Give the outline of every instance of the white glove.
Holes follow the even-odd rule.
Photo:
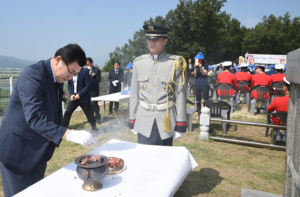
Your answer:
[[[117,83],[120,81],[116,80],[113,82]]]
[[[174,134],[174,139],[176,140],[180,138],[184,135],[184,133],[175,131]]]
[[[137,132],[132,129],[133,130],[131,130],[134,135],[137,135],[139,133]]]
[[[80,145],[85,146],[89,145],[94,144],[94,140],[91,134],[88,132],[84,130],[70,130],[70,131],[67,137],[67,140],[75,143],[82,144]]]
[[[117,86],[115,82],[114,81],[112,82],[113,86]]]

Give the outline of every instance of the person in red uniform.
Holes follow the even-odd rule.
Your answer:
[[[267,110],[269,113],[282,112],[287,112],[288,110],[288,104],[290,87],[290,83],[291,82],[287,81],[286,77],[285,77],[281,80],[285,82],[284,87],[283,85],[283,90],[285,94],[285,96],[281,97],[275,97],[271,103],[267,108]],[[284,141],[286,141],[286,131],[285,131],[283,136],[281,136],[281,134],[279,130],[278,129],[274,129],[277,130],[277,141],[281,141],[281,139]],[[270,117],[274,125],[280,125],[280,120],[276,117],[272,117],[272,114]]]
[[[237,81],[235,75],[235,74],[230,73],[230,68],[233,62],[227,61],[223,63],[224,72],[218,74],[217,82],[220,83],[227,83],[232,84],[238,91],[238,86]],[[229,95],[234,96],[236,94],[235,90],[231,89],[230,90]],[[220,90],[217,90],[217,94],[220,95]],[[232,102],[235,103],[235,100]]]
[[[272,81],[270,76],[264,73],[265,69],[264,65],[257,65],[256,68],[256,74],[252,76],[251,88],[257,85],[266,85],[270,86],[272,85]],[[265,112],[266,104],[268,103],[264,102],[263,101],[260,112],[263,113],[267,113]],[[257,99],[257,95],[256,91],[254,91],[251,93],[251,97],[255,99]],[[270,95],[267,95],[267,97],[268,99]]]
[[[277,74],[275,74],[271,75],[272,83],[276,82],[277,81],[282,81],[283,79],[283,78],[287,75],[283,74],[284,65],[280,64],[277,64],[276,66],[275,64],[275,68],[277,72]]]
[[[237,67],[242,70],[241,71],[236,73],[235,76],[237,81],[249,81],[251,85],[252,77],[252,75],[251,74],[247,72],[248,64],[242,63],[244,64],[241,64]],[[243,99],[243,103],[246,103],[247,99],[246,94],[245,94]],[[246,86],[246,91],[248,92],[250,88],[249,86]],[[240,93],[238,96],[238,101],[240,101],[239,97]]]

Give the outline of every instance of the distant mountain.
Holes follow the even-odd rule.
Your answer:
[[[39,61],[35,61],[19,59],[15,57],[6,56],[0,55],[0,67],[11,68],[21,68],[23,69],[28,66],[38,62]],[[97,64],[100,68],[104,67],[105,63],[109,60],[109,56],[108,55],[106,56],[96,57],[92,57],[93,61],[95,66]]]
[[[11,68],[21,68],[23,69],[28,66],[38,62],[38,61],[25,60],[19,59],[15,57],[5,56],[0,55],[0,67]]]

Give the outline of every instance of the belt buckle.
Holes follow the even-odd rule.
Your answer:
[[[159,109],[155,106],[157,105],[148,105],[150,106],[150,110],[155,111],[157,111]]]

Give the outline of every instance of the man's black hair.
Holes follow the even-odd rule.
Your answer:
[[[264,67],[260,65],[256,67],[258,67],[263,71],[261,72],[265,72],[265,67]]]
[[[241,67],[241,71],[247,71],[248,67]]]
[[[90,61],[88,62],[93,63],[93,61],[91,57],[88,57],[87,56],[86,61]]]
[[[73,64],[71,63],[76,62],[78,63],[80,67],[82,67],[86,65],[86,57],[85,53],[79,45],[75,44],[69,44],[57,50],[54,57],[62,56],[61,57],[62,59],[66,65]]]
[[[288,91],[290,91],[290,84],[286,83],[283,84],[288,88]]]
[[[283,71],[283,69],[276,69],[276,72],[282,73]]]
[[[118,63],[119,66],[120,64],[120,62],[119,61],[115,61],[114,64],[117,63]]]

